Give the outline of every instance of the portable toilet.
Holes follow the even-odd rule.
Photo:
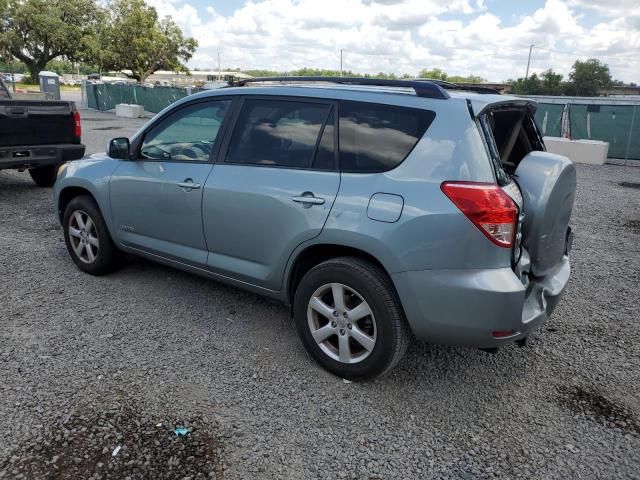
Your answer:
[[[39,74],[40,91],[48,93],[48,97],[54,100],[60,100],[60,79],[59,75],[54,72],[48,71],[40,71]]]

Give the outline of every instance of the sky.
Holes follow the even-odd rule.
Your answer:
[[[223,68],[291,70],[307,67],[339,69],[342,48],[344,69],[360,73],[390,72],[415,75],[423,68],[439,68],[451,75],[478,75],[490,81],[502,81],[525,76],[529,45],[533,44],[530,72],[541,72],[550,68],[567,76],[575,60],[595,57],[608,64],[614,79],[640,83],[640,0],[217,0],[146,0],[163,16],[169,16],[182,27],[185,34],[198,40],[199,46],[188,67],[216,70],[219,52]]]

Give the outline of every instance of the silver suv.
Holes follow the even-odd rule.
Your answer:
[[[346,379],[363,380],[388,372],[402,357],[413,334],[418,340],[493,349],[512,341],[522,342],[554,309],[569,279],[570,219],[576,187],[575,167],[567,158],[547,153],[533,119],[534,102],[434,81],[389,81],[354,78],[285,78],[248,80],[234,87],[205,92],[185,98],[158,114],[130,140],[122,137],[111,140],[107,153],[68,163],[60,171],[55,187],[55,205],[71,258],[83,272],[102,275],[116,268],[124,251],[265,295],[290,305],[301,340],[311,355],[326,369]]]

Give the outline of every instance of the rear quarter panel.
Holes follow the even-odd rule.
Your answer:
[[[466,103],[461,101],[433,101],[431,106],[436,113],[435,121],[407,158],[396,168],[387,172],[374,174],[342,173],[339,193],[321,234],[312,243],[344,245],[366,251],[376,257],[390,274],[412,270],[497,268],[510,266],[510,250],[495,246],[480,232],[440,190],[441,182],[449,180],[485,182],[496,182],[486,149],[475,122],[470,116]],[[367,209],[371,196],[376,193],[386,193],[402,196],[404,204],[400,218],[394,222],[375,221],[368,217]]]

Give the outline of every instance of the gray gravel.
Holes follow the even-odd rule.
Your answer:
[[[303,352],[287,310],[251,294],[135,258],[125,269],[106,277],[94,278],[78,271],[65,250],[61,230],[52,217],[51,190],[35,188],[27,174],[0,171],[0,411],[0,478],[154,478],[306,478],[640,478],[640,190],[619,186],[620,181],[640,182],[640,168],[578,166],[579,188],[573,222],[575,233],[572,277],[566,295],[550,322],[523,348],[508,346],[495,355],[470,349],[414,344],[401,364],[388,376],[371,383],[349,384],[323,371]],[[176,437],[172,430],[179,425],[192,429],[185,437]],[[123,447],[114,458],[111,453],[119,444]]]

